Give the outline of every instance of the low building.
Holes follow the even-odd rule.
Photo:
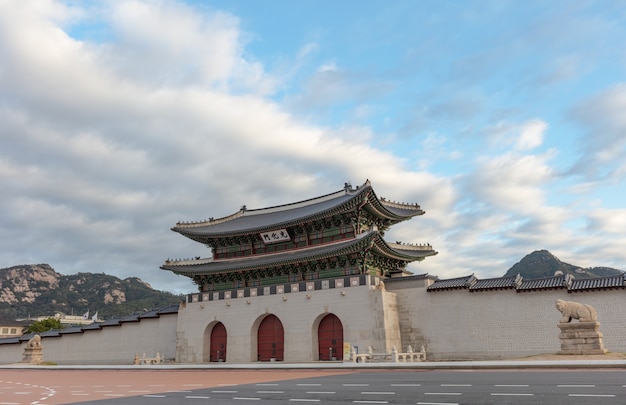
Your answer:
[[[10,338],[22,336],[24,328],[28,326],[28,322],[4,319],[0,319],[0,338]]]

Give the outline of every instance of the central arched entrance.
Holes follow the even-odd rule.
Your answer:
[[[342,323],[336,315],[332,314],[327,314],[320,322],[318,329],[318,346],[319,360],[325,361],[334,360],[343,360],[343,330]]]
[[[269,315],[263,319],[258,329],[257,350],[257,357],[258,361],[280,361],[284,361],[284,330],[281,321],[274,315]]]
[[[210,337],[210,362],[226,362],[227,346],[227,333],[225,327],[220,321],[213,326]]]

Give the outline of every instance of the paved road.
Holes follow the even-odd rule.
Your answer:
[[[345,371],[311,369],[293,370],[270,369],[254,370],[216,370],[136,369],[132,370],[128,369],[105,370],[91,369],[64,370],[27,368],[29,369],[0,369],[0,405],[48,405],[77,403],[97,400],[134,397],[138,400],[155,395],[170,395],[177,393],[185,393],[201,389],[216,388],[238,384],[263,383],[281,380],[335,375],[350,373]],[[115,403],[128,403],[129,399]]]
[[[126,385],[115,381],[101,384],[65,385],[54,388],[56,394],[36,402],[15,402],[2,392],[0,404],[46,404],[63,403],[61,392],[68,394],[71,401],[75,403],[112,405],[177,404],[191,405],[202,404],[244,405],[249,403],[282,404],[308,403],[331,404],[420,404],[424,405],[465,404],[622,404],[626,404],[626,370],[500,370],[496,371],[472,370],[445,371],[419,370],[403,371],[391,370],[330,372],[321,370],[283,370],[277,374],[271,370],[222,372],[198,370],[185,372],[175,371],[131,372],[133,377],[127,376]]]

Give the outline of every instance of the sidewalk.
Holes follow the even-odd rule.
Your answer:
[[[594,358],[576,359],[567,359],[571,356],[559,356],[558,360],[551,358],[481,361],[442,361],[407,363],[393,363],[389,362],[371,363],[330,362],[290,363],[279,362],[233,363],[172,364],[150,365],[112,365],[108,364],[90,365],[32,365],[20,363],[4,365],[0,365],[0,369],[24,369],[87,370],[93,369],[100,370],[220,370],[259,370],[264,369],[273,370],[298,369],[353,370],[376,369],[408,369],[431,370],[462,369],[495,369],[578,368],[626,368],[626,359],[595,359],[602,356],[585,356]]]

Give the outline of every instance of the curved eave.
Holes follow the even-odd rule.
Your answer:
[[[241,211],[228,217],[210,222],[206,222],[201,225],[193,224],[178,224],[171,229],[193,240],[204,243],[211,239],[240,236],[265,232],[277,229],[297,226],[307,222],[319,220],[351,211],[359,203],[368,187],[361,187],[353,193],[343,192],[332,193],[318,198],[288,205],[257,210]],[[328,199],[334,195],[337,197]],[[311,202],[319,199],[319,202]]]
[[[232,215],[220,219],[207,221],[199,223],[178,223],[172,230],[198,242],[207,244],[212,239],[242,236],[271,231],[276,229],[293,227],[317,220],[323,220],[330,217],[347,213],[352,211],[366,200],[363,209],[375,216],[386,220],[392,223],[397,223],[425,213],[417,204],[401,204],[379,199],[374,192],[369,182],[355,189],[346,189],[320,197],[286,205],[255,210],[242,210]]]
[[[438,253],[432,250],[424,251],[393,249],[384,241],[379,232],[372,231],[360,235],[354,239],[308,248],[285,252],[227,260],[204,261],[200,260],[192,260],[183,263],[167,262],[160,268],[164,270],[168,270],[180,275],[189,276],[228,273],[295,265],[312,261],[324,260],[329,258],[359,253],[371,248],[376,254],[398,260],[408,262],[419,260]]]
[[[374,249],[381,255],[405,262],[412,262],[418,260],[422,260],[427,257],[439,254],[429,245],[417,246],[419,245],[407,245],[389,244],[379,237],[374,246]]]
[[[425,213],[418,204],[411,204],[391,202],[384,199],[378,198],[373,189],[371,192],[371,198],[368,198],[368,203],[364,208],[369,212],[378,217],[383,218],[392,222],[395,223],[401,222],[417,216],[422,215]]]

